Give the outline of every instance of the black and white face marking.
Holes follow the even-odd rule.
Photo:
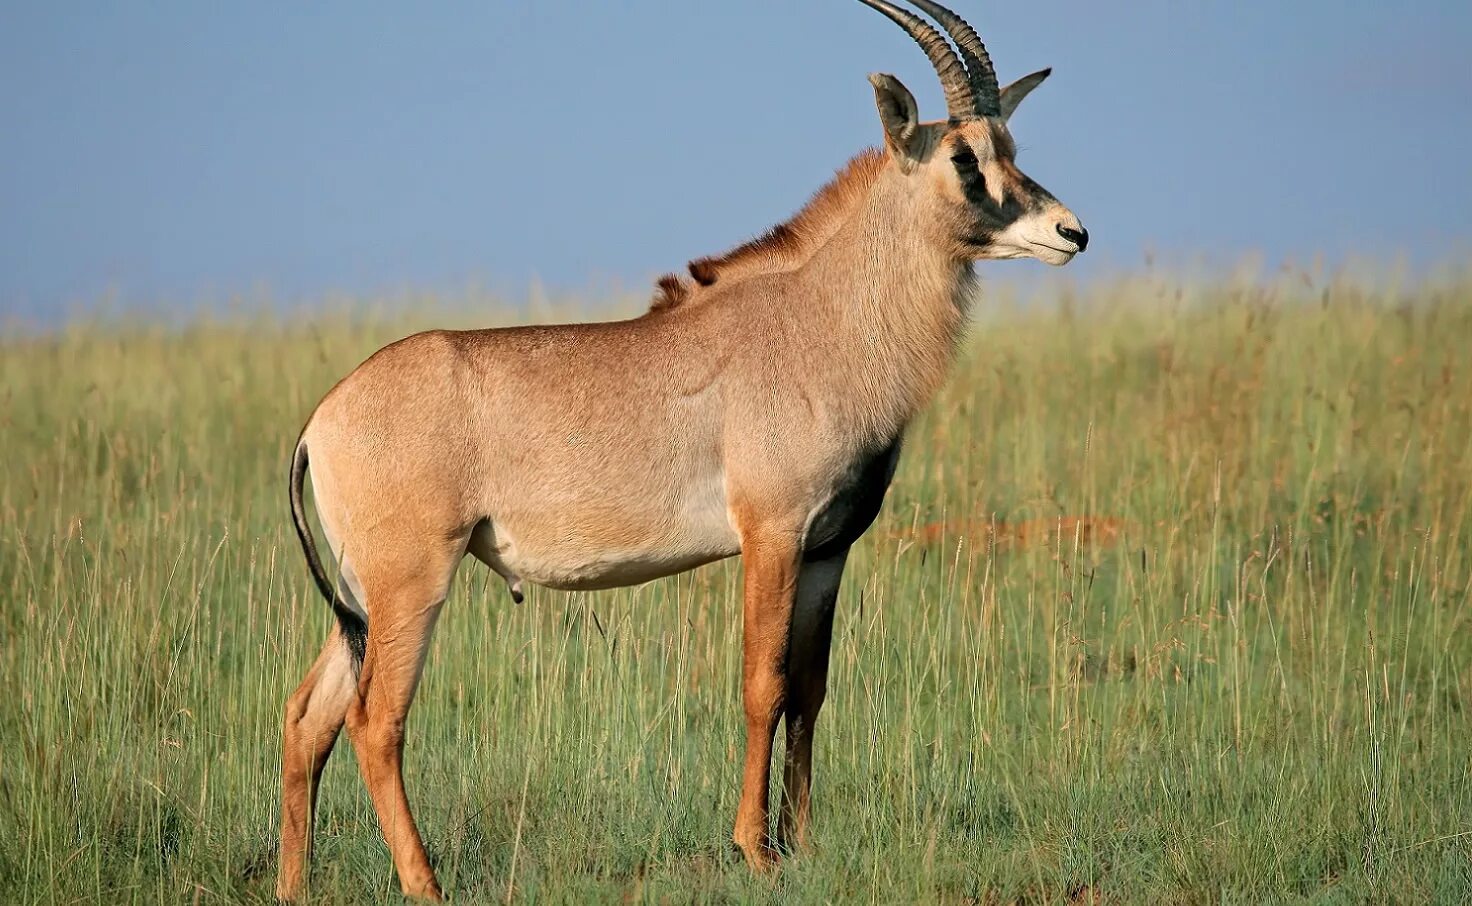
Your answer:
[[[987,249],[993,246],[998,236],[1020,218],[1028,210],[1022,199],[1005,185],[996,186],[1002,196],[1000,201],[992,195],[993,186],[989,185],[974,149],[963,140],[958,140],[951,156],[968,206],[969,224],[963,239],[968,245],[978,249]]]
[[[998,259],[1031,257],[1055,265],[1063,265],[1086,247],[1088,236],[1077,217],[1041,186],[1017,169],[1012,158],[1010,138],[1000,126],[979,123],[967,130],[979,133],[972,137],[957,133],[950,144],[949,163],[954,169],[966,203],[960,240],[973,257]]]

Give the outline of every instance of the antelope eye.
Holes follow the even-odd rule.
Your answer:
[[[962,145],[950,156],[963,186],[969,194],[977,191],[986,192],[986,180],[979,168],[979,161],[975,154],[968,146]]]

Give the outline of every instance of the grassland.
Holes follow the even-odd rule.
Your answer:
[[[769,879],[752,878],[729,854],[740,748],[737,562],[620,592],[572,595],[536,590],[518,607],[479,565],[466,565],[442,621],[410,728],[409,785],[442,880],[458,902],[714,901],[1055,902],[1467,901],[1472,898],[1472,597],[1472,279],[1398,289],[1294,278],[1255,284],[1186,285],[1144,276],[1030,309],[983,304],[953,381],[915,426],[882,519],[858,547],[840,603],[830,696],[818,749],[816,851]],[[302,564],[284,507],[287,451],[311,406],[334,380],[381,343],[448,315],[429,309],[410,315],[204,321],[170,329],[99,323],[0,342],[0,899],[21,902],[261,902],[272,894],[281,704],[319,646],[331,619]],[[396,902],[396,884],[348,746],[340,747],[325,776],[312,894],[322,902]]]

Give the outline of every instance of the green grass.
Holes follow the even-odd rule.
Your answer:
[[[1472,736],[1466,712],[1472,685],[1472,279],[1393,292],[1355,284],[1189,285],[1143,276],[1030,310],[986,303],[950,385],[913,429],[881,521],[857,547],[840,601],[830,695],[817,746],[816,852],[756,879],[729,855],[741,744],[737,562],[618,592],[572,595],[535,590],[520,607],[475,563],[460,571],[410,723],[407,782],[443,883],[458,902],[714,901],[1059,902],[1465,901],[1472,896]],[[319,395],[377,345],[443,316],[248,320],[171,329],[99,324],[0,343],[0,741],[0,898],[23,902],[260,902],[273,892],[281,708],[330,626],[290,531],[284,485],[289,446]],[[312,891],[322,902],[396,902],[396,881],[347,745],[325,773]],[[1016,524],[1065,516],[1119,519],[1120,534],[1095,544],[1075,532],[1017,540]]]

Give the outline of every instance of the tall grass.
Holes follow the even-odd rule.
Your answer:
[[[739,776],[739,564],[727,563],[633,589],[579,596],[536,590],[518,607],[478,564],[461,569],[409,727],[408,783],[442,880],[458,900],[1097,902],[1464,901],[1472,897],[1472,737],[1465,712],[1472,689],[1472,280],[1400,290],[1349,283],[1181,285],[1140,277],[1065,298],[1056,307],[999,309],[986,303],[951,384],[914,427],[881,520],[856,549],[840,601],[829,702],[819,730],[815,851],[768,879],[751,877],[729,852]],[[19,902],[267,901],[273,888],[281,705],[322,643],[331,615],[311,586],[287,522],[284,481],[289,445],[318,397],[368,352],[437,316],[197,323],[184,328],[85,325],[0,343],[0,693],[0,897]],[[325,901],[396,901],[398,888],[346,743],[325,774],[312,893]]]

